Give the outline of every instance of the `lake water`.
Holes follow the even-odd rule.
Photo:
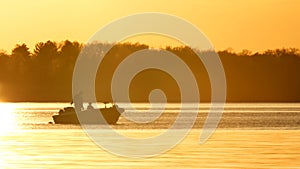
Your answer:
[[[91,141],[80,125],[68,125],[48,124],[52,119],[52,115],[57,113],[59,109],[70,105],[66,103],[0,103],[0,168],[300,168],[300,103],[227,103],[222,118],[216,131],[204,144],[199,144],[199,137],[209,109],[210,104],[200,104],[200,109],[194,127],[184,140],[168,151],[153,157],[145,158],[133,158],[118,156],[104,150]],[[156,136],[164,132],[172,125],[178,114],[180,108],[179,104],[168,104],[163,111],[158,103],[150,112],[147,104],[135,104],[136,108],[154,116],[158,114],[159,118],[149,123],[137,124],[125,118],[134,116],[143,119],[146,113],[136,113],[126,104],[120,104],[125,110],[125,114],[119,119],[118,124],[112,126],[114,131],[131,138],[145,138]],[[182,112],[188,114],[196,111],[194,104],[187,104]],[[128,146],[128,151],[136,151],[136,146]],[[120,144],[120,140],[115,140],[112,144]],[[153,143],[153,146],[159,146],[161,143]],[[101,130],[102,126],[95,126]],[[186,126],[183,121],[182,127]],[[104,106],[99,103],[99,107]],[[163,112],[160,116],[159,112]]]

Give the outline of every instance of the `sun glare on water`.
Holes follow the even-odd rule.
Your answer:
[[[12,103],[1,103],[0,101],[0,135],[6,132],[14,130],[17,126],[14,112],[15,110],[15,105]]]

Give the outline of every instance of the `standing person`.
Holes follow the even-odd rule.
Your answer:
[[[84,110],[83,103],[82,92],[80,91],[79,93],[74,96],[74,100],[70,103],[73,104],[74,103],[75,110],[83,111]]]

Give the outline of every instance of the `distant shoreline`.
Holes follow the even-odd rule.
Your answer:
[[[122,43],[118,44],[100,43],[95,43],[84,45],[75,41],[73,42],[67,40],[60,43],[50,41],[37,43],[34,52],[30,52],[26,44],[18,45],[13,49],[11,54],[0,52],[0,100],[14,102],[67,102],[72,100],[73,72],[78,56],[82,51],[87,59],[87,63],[93,63],[101,54],[106,53],[106,49],[111,49],[105,56],[98,68],[95,80],[95,91],[91,91],[91,88],[84,88],[82,92],[88,94],[94,92],[98,100],[108,101],[112,100],[111,86],[114,73],[123,60],[138,51],[147,49],[147,57],[155,56],[158,57],[164,57],[162,50],[175,54],[180,59],[189,67],[197,83],[198,91],[187,90],[186,96],[192,96],[195,92],[199,92],[201,102],[208,102],[212,99],[211,79],[206,68],[199,57],[210,57],[213,51],[200,51],[187,46],[177,47],[169,47],[159,50],[155,50],[144,44],[134,43]],[[218,54],[223,66],[224,73],[226,78],[226,102],[300,102],[300,50],[295,48],[281,48],[283,49],[269,50],[262,53],[255,53],[245,50],[240,53],[235,53],[229,50],[219,51]],[[180,90],[180,84],[169,74],[159,69],[151,68],[139,72],[131,79],[129,88],[121,90],[127,90],[129,97],[132,102],[148,102],[150,92],[154,89],[161,89],[169,102],[180,102],[181,95]],[[183,73],[177,75],[184,79],[188,77]],[[93,71],[90,67],[86,67],[84,71],[89,72]],[[93,100],[87,96],[82,96],[86,100]],[[193,102],[194,100],[185,97],[186,101]],[[125,100],[123,97],[118,100]]]

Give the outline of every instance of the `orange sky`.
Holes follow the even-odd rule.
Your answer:
[[[209,38],[217,50],[221,50],[230,47],[237,51],[244,49],[248,49],[254,51],[286,47],[293,47],[300,48],[300,0],[212,0],[208,1],[194,0],[174,0],[152,1],[128,0],[124,1],[120,0],[111,0],[107,1],[97,0],[82,1],[72,0],[44,0],[40,1],[34,0],[0,0],[0,48],[9,51],[18,43],[26,43],[32,48],[36,42],[51,40],[60,41],[68,39],[85,42],[99,29],[106,24],[114,20],[131,14],[143,12],[163,12],[178,16],[185,19],[200,28]],[[161,46],[170,43],[148,38],[147,42]]]

